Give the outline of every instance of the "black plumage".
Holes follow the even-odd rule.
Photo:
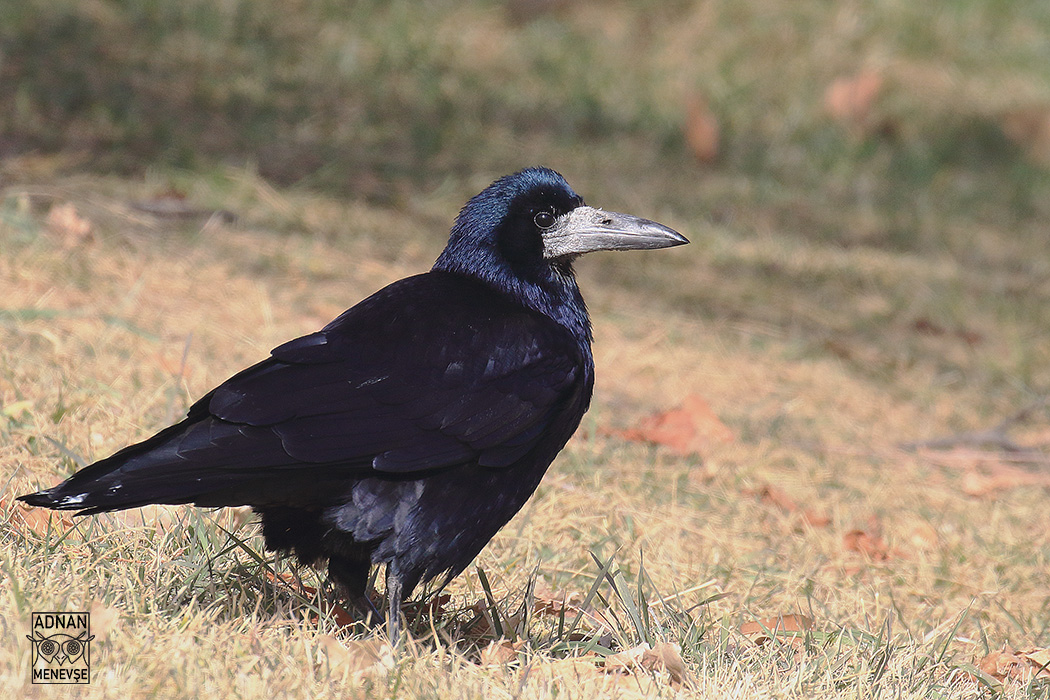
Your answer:
[[[83,469],[55,488],[20,497],[29,504],[90,514],[156,503],[208,506],[250,505],[260,514],[267,548],[294,552],[306,565],[327,561],[330,576],[355,600],[363,600],[371,566],[385,563],[392,625],[402,600],[422,580],[456,576],[529,498],[552,461],[577,428],[590,400],[594,376],[589,319],[571,268],[575,257],[591,250],[658,248],[686,243],[683,236],[654,222],[586,207],[561,176],[547,168],[532,168],[500,179],[469,201],[458,216],[445,249],[430,272],[397,281],[349,309],[322,330],[281,345],[265,360],[233,376],[194,404],[183,421]]]

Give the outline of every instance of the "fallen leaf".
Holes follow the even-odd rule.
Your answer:
[[[579,612],[584,596],[582,592],[576,591],[569,593],[564,592],[558,593],[546,585],[540,584],[535,587],[533,595],[533,612],[538,615],[560,616],[563,612],[567,616]]]
[[[653,648],[644,652],[641,659],[642,667],[654,672],[667,671],[673,684],[680,684],[691,680],[687,666],[682,658],[680,645],[666,642],[658,642]]]
[[[764,503],[775,506],[787,513],[792,513],[797,511],[798,507],[794,500],[789,497],[786,492],[779,488],[768,484],[764,484],[749,493],[758,496],[760,500]]]
[[[721,421],[702,397],[693,394],[686,397],[681,406],[666,412],[660,413],[644,418],[636,428],[621,430],[602,431],[608,434],[632,441],[653,443],[665,446],[681,456],[704,453],[716,444],[732,442],[734,438],[732,431]]]
[[[1050,678],[1050,649],[1041,648],[1022,651],[1015,651],[1009,647],[1005,647],[1000,651],[993,651],[976,663],[977,667],[985,673],[999,680],[1013,680],[1028,682],[1034,677],[1045,678]]]
[[[328,600],[325,596],[321,596],[319,606],[323,613],[333,619],[337,625],[343,628],[355,626],[361,621],[342,606]],[[317,588],[303,584],[295,577],[285,572],[276,576],[268,570],[265,575],[273,584],[282,584],[304,597],[311,598],[316,597]],[[318,617],[314,615],[310,618],[315,621]]]
[[[688,146],[693,155],[701,162],[706,164],[713,163],[718,157],[720,145],[720,129],[717,119],[711,110],[706,99],[698,94],[691,97],[687,103],[686,108],[685,139]]]
[[[745,491],[746,494],[758,496],[762,502],[776,507],[789,514],[801,511],[802,521],[816,528],[825,527],[830,523],[830,517],[812,508],[801,509],[797,503],[780,488],[769,484],[763,484],[755,489]]]
[[[802,641],[801,636],[794,633],[801,633],[812,628],[813,620],[807,616],[800,614],[788,614],[745,623],[740,626],[739,631],[757,645],[762,646],[776,635],[779,639],[781,632],[793,633],[782,637],[794,645],[801,645]]]
[[[824,108],[826,113],[837,121],[856,131],[865,131],[871,128],[870,115],[884,84],[884,78],[877,72],[868,70],[852,76],[839,78],[830,84],[824,93]]]
[[[90,238],[92,227],[91,222],[80,215],[73,203],[65,203],[53,206],[48,215],[46,222],[49,228],[60,240],[64,247],[73,247]]]
[[[880,536],[860,529],[856,529],[848,532],[844,535],[843,542],[846,550],[860,553],[874,561],[887,561],[890,557],[890,550]]]

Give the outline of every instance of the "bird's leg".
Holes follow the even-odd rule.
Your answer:
[[[386,593],[388,601],[388,632],[391,643],[394,647],[398,647],[400,632],[400,619],[403,587],[396,562],[392,561],[387,564],[386,575]]]

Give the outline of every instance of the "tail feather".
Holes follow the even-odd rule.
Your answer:
[[[254,505],[295,502],[326,487],[320,465],[308,465],[292,458],[284,451],[280,438],[269,428],[232,424],[212,416],[198,417],[192,416],[187,419],[89,466],[55,487],[19,497],[26,504],[60,510],[78,510],[83,515],[154,504],[194,504],[202,506]],[[346,470],[335,468],[345,480]],[[325,470],[331,477],[332,465],[326,465]],[[295,478],[289,478],[289,470],[296,472]]]

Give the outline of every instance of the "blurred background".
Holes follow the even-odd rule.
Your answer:
[[[440,199],[443,212],[407,237],[432,236],[440,248],[451,211],[496,176],[536,163],[559,169],[594,204],[667,219],[697,240],[690,263],[701,268],[687,285],[653,255],[629,268],[598,261],[642,285],[656,263],[670,281],[663,291],[670,302],[705,317],[747,316],[788,328],[810,324],[807,332],[885,334],[885,320],[921,321],[919,332],[993,334],[979,319],[1016,295],[1048,297],[1047,221],[1050,214],[1050,5],[1040,0],[968,0],[946,3],[774,0],[368,2],[328,0],[21,0],[0,3],[0,171],[8,184],[66,172],[123,173],[190,171],[222,181],[229,168],[251,171],[275,186],[305,189],[411,211],[414,201]],[[934,307],[922,307],[923,289],[881,290],[877,279],[830,279],[805,268],[803,257],[852,250],[938,257],[966,278]],[[737,244],[775,236],[783,259],[742,259]],[[1050,326],[1050,304],[1023,304],[1038,322]],[[733,277],[758,274],[767,284],[746,290]],[[809,299],[782,310],[786,289]],[[215,198],[226,196],[230,187],[215,183]]]
[[[432,237],[426,256],[439,249],[454,209],[495,177],[535,163],[557,168],[592,203],[666,220],[695,239],[683,270],[654,255],[625,266],[612,256],[592,264],[703,318],[747,318],[795,333],[851,361],[850,337],[873,343],[885,353],[872,367],[906,364],[914,336],[963,338],[963,358],[937,353],[955,382],[971,375],[972,347],[998,334],[997,322],[1022,316],[1033,327],[1050,328],[1048,226],[1050,211],[1050,6],[1040,0],[967,0],[953,3],[707,0],[635,1],[543,0],[392,2],[317,0],[23,0],[0,3],[0,174],[8,184],[75,172],[161,175],[146,196],[185,196],[177,172],[215,178],[211,205],[228,207],[230,169],[255,174],[268,183],[419,213],[423,224],[392,244]],[[1036,372],[1045,386],[1049,350],[1018,351],[1015,337],[1001,378],[1028,386]],[[915,255],[938,267],[902,280]],[[355,235],[349,221],[334,235]]]

